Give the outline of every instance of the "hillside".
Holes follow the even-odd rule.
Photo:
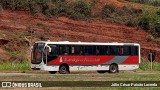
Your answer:
[[[95,42],[122,42],[133,43],[137,43],[141,44],[141,51],[142,57],[146,57],[150,51],[157,55],[156,59],[160,62],[160,45],[152,41],[148,41],[148,37],[152,36],[151,35],[143,30],[139,28],[135,27],[128,27],[122,24],[115,23],[100,19],[101,18],[93,18],[89,20],[74,20],[66,16],[62,16],[54,17],[50,18],[44,15],[38,16],[32,16],[30,12],[22,10],[18,10],[3,9],[0,13],[0,45],[1,43],[0,51],[0,55],[1,53],[0,59],[5,60],[14,60],[12,59],[21,60],[28,59],[30,56],[29,49],[33,42],[40,40],[48,39],[52,41],[74,41]],[[92,9],[92,13],[94,14],[101,10],[104,4],[107,3],[111,3],[117,6],[117,7],[121,7],[130,4],[134,6],[136,8],[144,8],[139,4],[132,3],[128,2],[125,2],[121,0],[101,0],[96,3],[96,4]],[[33,35],[33,39],[31,42],[31,33]]]

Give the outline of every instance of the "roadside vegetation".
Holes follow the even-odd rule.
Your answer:
[[[102,8],[101,15],[102,19],[104,19],[111,22],[115,23],[124,24],[131,27],[136,27],[138,26],[138,22],[137,24],[139,18],[138,18],[143,12],[143,10],[141,9],[137,9],[130,6],[124,6],[120,8],[121,7],[117,7],[112,4],[107,4]]]
[[[134,2],[143,4],[156,6],[160,6],[160,1],[158,0],[124,0],[127,1]]]
[[[5,9],[18,10],[22,10],[29,11],[32,15],[37,16],[41,15],[45,15],[49,17],[54,17],[65,16],[71,18],[75,20],[88,20],[94,18],[94,17],[97,18],[97,17],[113,23],[124,24],[131,27],[135,27],[143,29],[147,32],[151,33],[155,38],[156,40],[152,40],[159,43],[159,39],[158,41],[156,37],[160,37],[160,9],[155,7],[152,7],[144,6],[143,10],[142,8],[137,9],[132,6],[128,6],[118,7],[112,4],[107,4],[105,5],[97,16],[92,15],[92,7],[94,7],[98,1],[99,0],[0,0],[0,7]],[[160,1],[158,0],[125,0],[128,1],[135,2],[149,5],[158,6],[160,5]],[[37,26],[38,26],[45,30],[49,30],[50,29],[47,25],[37,24]]]
[[[21,62],[13,61],[1,62],[0,65],[0,71],[21,71],[25,72],[25,70],[31,70],[29,61],[24,60],[24,61]]]
[[[139,27],[147,32],[151,33],[152,36],[149,36],[149,41],[152,41],[158,43],[156,44],[160,44],[160,7],[159,9],[160,4],[160,0],[125,0],[128,1],[133,2],[140,3],[145,5],[143,11],[143,13],[138,16],[138,20],[137,23],[138,27]],[[151,7],[147,5],[156,6],[158,7]]]
[[[13,51],[11,50],[7,50],[7,52],[8,52],[10,56],[9,60],[0,60],[0,71],[20,71],[31,70],[30,65],[30,63],[24,55],[22,55],[22,52]]]
[[[91,7],[95,4],[96,0],[90,0],[89,2],[85,0],[76,0],[78,1],[72,0],[0,0],[1,6],[4,8],[15,10],[23,10],[30,11],[32,15],[33,15],[37,16],[42,14],[46,15],[50,17],[55,16],[65,16],[69,17],[73,19],[79,20],[80,19],[87,19],[91,17]]]
[[[145,61],[144,63],[144,61],[140,63],[140,65],[139,70],[146,71],[150,71],[151,69],[151,62],[149,62]],[[160,67],[159,69],[160,66],[160,63],[156,62],[153,62],[152,65],[152,70],[155,71],[160,71]]]

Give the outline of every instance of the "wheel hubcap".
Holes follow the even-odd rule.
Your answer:
[[[112,72],[116,72],[116,67],[114,66],[111,67]]]
[[[66,69],[63,65],[61,68],[61,72],[63,73],[66,72]]]

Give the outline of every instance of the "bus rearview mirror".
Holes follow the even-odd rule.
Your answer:
[[[49,53],[50,51],[51,53],[51,47],[50,46],[46,46],[46,47]]]

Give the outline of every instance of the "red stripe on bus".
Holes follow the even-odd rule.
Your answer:
[[[121,63],[122,64],[139,64],[139,57],[137,56],[129,56],[126,60]]]
[[[60,64],[65,63],[74,65],[75,63],[75,65],[80,64],[102,64],[108,62],[114,58],[116,56],[58,56],[58,58],[47,63],[50,65],[55,64]]]

